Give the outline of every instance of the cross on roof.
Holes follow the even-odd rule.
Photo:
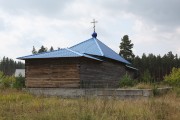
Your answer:
[[[93,29],[94,27],[94,33],[95,31],[95,23],[99,22],[94,20],[96,19],[93,19],[93,22],[90,22],[94,24]]]

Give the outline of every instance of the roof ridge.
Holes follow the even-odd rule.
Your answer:
[[[68,48],[65,48],[65,49],[78,55],[82,56],[84,55],[76,51],[72,50]]]
[[[99,49],[102,56],[104,56],[104,54],[101,48],[98,43],[96,38],[93,38],[95,42],[98,47],[98,49]]]
[[[72,50],[68,48],[66,48],[67,50],[79,55],[82,56],[89,58],[94,59],[101,61],[103,61],[95,57],[93,57],[89,55],[83,54],[76,51]]]
[[[106,47],[112,52],[119,56],[120,58],[124,59],[124,62],[128,64],[132,64],[128,62],[130,61],[128,61],[123,57],[117,53],[111,48],[107,46],[107,45],[100,41],[101,40],[96,39],[99,44],[98,45],[100,44],[101,46],[101,44]],[[105,54],[103,55],[106,57],[111,59],[113,59]],[[100,50],[104,51],[102,49]],[[104,53],[105,52],[103,52],[103,53]]]
[[[87,41],[92,40],[92,38],[89,39],[84,41],[83,41],[77,44],[70,47],[68,48],[71,48],[79,45]]]

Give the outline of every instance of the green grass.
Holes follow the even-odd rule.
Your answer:
[[[174,90],[166,95],[159,97],[154,97],[149,99],[129,100],[108,99],[90,98],[65,99],[57,97],[47,97],[39,96],[41,97],[34,96],[25,92],[20,91],[11,89],[6,89],[4,90],[0,90],[0,120],[179,120],[180,116],[180,100],[179,93]]]

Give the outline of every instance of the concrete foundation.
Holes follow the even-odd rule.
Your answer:
[[[145,98],[152,97],[154,94],[152,89],[76,89],[58,88],[24,88],[23,90],[31,93],[35,95],[52,96],[58,96],[68,98],[87,97],[85,96],[100,97],[112,97],[125,99],[128,98]],[[168,92],[168,91],[173,88],[158,88],[157,91],[159,91],[159,94],[164,94]]]

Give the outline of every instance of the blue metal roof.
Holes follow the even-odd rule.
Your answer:
[[[71,47],[53,51],[51,52],[46,52],[38,54],[26,56],[20,57],[16,59],[21,59],[23,60],[28,59],[45,58],[54,58],[71,57],[84,57],[101,61],[103,61],[93,56],[89,56],[91,55],[100,56],[115,60],[126,64],[130,64],[129,62],[122,57],[107,46],[97,39],[93,37],[93,38],[87,40]]]
[[[32,59],[43,58],[56,58],[71,57],[84,57],[97,60],[101,61],[103,61],[99,59],[85,54],[82,54],[67,48],[65,48],[63,49],[57,50],[49,52],[45,52],[37,54],[26,56],[20,57],[16,59],[20,59],[24,60],[28,59]]]
[[[97,39],[94,38],[97,42],[103,54],[103,56],[108,58],[116,60],[127,64],[132,64],[129,62],[114,51],[107,46]]]
[[[97,45],[95,41],[92,37],[91,39],[89,39],[85,41],[71,47],[69,48],[80,53],[84,53],[93,55],[102,56],[103,56],[103,52],[102,54],[100,47],[99,49],[98,43]]]
[[[50,58],[65,57],[79,57],[80,55],[70,51],[66,49],[59,49],[61,50],[57,50],[50,52],[45,52],[37,54],[26,56],[20,57],[17,59],[26,59],[41,58]]]
[[[104,57],[112,59],[117,61],[122,62],[126,64],[132,64],[126,60],[118,54],[103,43],[97,39],[96,38],[93,38],[89,39],[83,42],[69,48],[80,53],[85,54],[95,55]]]

